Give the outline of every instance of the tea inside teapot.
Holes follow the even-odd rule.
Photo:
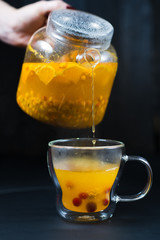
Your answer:
[[[32,117],[45,123],[57,126],[75,128],[83,128],[90,127],[94,124],[96,125],[102,121],[109,99],[113,83],[117,69],[117,58],[115,50],[110,44],[111,39],[113,32],[112,26],[105,20],[91,14],[73,10],[58,10],[51,13],[46,27],[39,30],[34,34],[30,40],[27,48],[17,91],[17,102],[23,111]],[[85,26],[79,28],[80,23],[85,22]],[[94,92],[93,90],[94,83]]]

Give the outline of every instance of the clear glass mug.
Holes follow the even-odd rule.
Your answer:
[[[128,202],[138,200],[144,197],[150,189],[152,184],[152,170],[146,159],[138,156],[129,156],[125,154],[125,147],[124,143],[118,141],[102,139],[82,138],[76,138],[74,139],[69,139],[57,140],[49,142],[48,153],[47,157],[49,173],[56,186],[57,194],[57,209],[60,216],[69,221],[74,222],[83,222],[102,221],[112,217],[117,203],[120,202]],[[124,166],[127,161],[139,161],[144,165],[147,171],[148,179],[144,189],[140,192],[134,195],[124,196],[120,196],[116,194],[116,189]]]

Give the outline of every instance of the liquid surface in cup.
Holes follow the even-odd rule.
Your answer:
[[[75,159],[64,161],[66,160],[54,164],[55,170],[56,175],[62,190],[62,200],[64,207],[70,210],[78,212],[97,212],[103,210],[109,206],[110,200],[110,192],[118,172],[119,168],[119,164],[105,163],[97,160],[91,159],[79,159]]]
[[[33,118],[52,125],[65,127],[78,128],[92,127],[92,78],[94,75],[94,114],[95,118],[94,121],[96,125],[102,121],[108,102],[117,68],[117,62],[99,63],[94,69],[93,75],[92,73],[92,68],[86,67],[85,64],[79,64],[75,62],[52,62],[48,63],[23,63],[20,80],[17,92],[17,102],[21,109]]]

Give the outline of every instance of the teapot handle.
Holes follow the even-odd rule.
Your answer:
[[[101,55],[99,51],[97,49],[91,48],[87,48],[84,52],[84,53],[77,55],[76,60],[76,62],[81,64],[85,62],[89,64],[89,66],[93,68],[94,67],[99,63],[100,63],[101,59]]]

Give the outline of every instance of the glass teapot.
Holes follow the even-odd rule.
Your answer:
[[[113,28],[111,24],[105,20],[96,16],[85,12],[74,10],[56,10],[51,13],[48,19],[47,26],[40,29],[34,33],[29,42],[27,47],[17,92],[17,102],[22,110],[32,117],[43,122],[56,126],[75,128],[84,128],[91,127],[93,123],[93,110],[94,112],[94,125],[99,124],[103,119],[108,102],[117,69],[117,56],[115,51],[111,44],[113,32]]]

